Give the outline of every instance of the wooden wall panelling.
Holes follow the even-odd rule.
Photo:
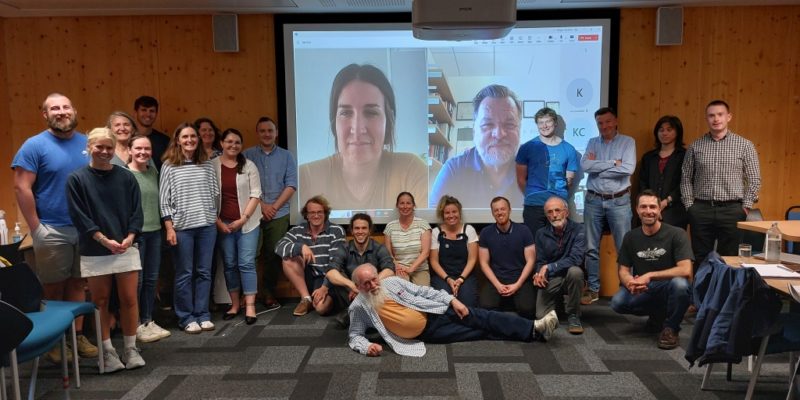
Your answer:
[[[140,95],[147,94],[158,98],[162,107],[156,127],[169,133],[181,121],[208,114],[223,127],[237,127],[244,133],[246,146],[257,144],[254,125],[260,115],[277,116],[273,22],[272,15],[248,15],[239,17],[240,53],[212,53],[211,16],[158,16],[34,18],[6,19],[0,27],[3,36],[0,54],[6,59],[1,77],[9,101],[2,102],[8,109],[10,123],[4,124],[11,136],[3,156],[8,158],[7,166],[24,140],[46,128],[38,108],[47,93],[59,91],[71,98],[79,114],[79,130],[84,131],[104,124],[110,112],[116,110],[131,112],[133,100]],[[0,170],[0,182],[11,187],[14,173],[8,168]],[[12,196],[11,203],[1,203],[3,208],[16,209]]]
[[[634,51],[622,49],[644,49],[655,48],[655,9],[637,9],[622,13],[621,22],[619,88],[618,92],[620,101],[618,105],[619,131],[636,139],[637,164],[643,154],[652,148],[653,142],[651,131],[652,125],[660,116],[660,100],[661,96],[660,83],[662,79],[661,62],[661,53],[657,51]],[[632,179],[633,190],[638,190],[638,164],[637,169]],[[622,99],[629,99],[635,106],[623,106]]]
[[[746,113],[747,118],[738,122],[735,126],[741,134],[753,141],[759,154],[762,182],[760,201],[757,205],[768,218],[782,218],[785,209],[783,195],[787,188],[780,187],[784,175],[789,172],[784,165],[784,145],[788,132],[788,128],[785,110],[788,105],[786,101],[792,90],[798,90],[787,85],[787,79],[791,80],[790,65],[787,61],[786,44],[783,38],[791,37],[791,25],[787,23],[788,15],[754,13],[741,16],[740,24],[752,30],[752,34],[737,35],[735,40],[729,42],[731,52],[739,53],[739,69],[735,78],[738,83],[737,103],[734,112]]]
[[[792,92],[784,101],[788,109],[780,118],[786,118],[784,157],[782,162],[786,172],[783,176],[783,180],[780,187],[795,190],[786,190],[783,196],[784,201],[781,216],[789,206],[800,205],[800,191],[798,187],[800,183],[800,136],[797,132],[800,126],[800,41],[793,39],[785,39],[785,52],[790,73],[786,80],[787,87],[794,88]],[[800,38],[800,9],[795,9],[791,16],[790,23],[792,28],[787,38]]]
[[[12,142],[13,134],[11,127],[11,123],[9,107],[8,86],[4,83],[8,81],[7,68],[8,62],[5,49],[5,41],[0,38],[0,128],[0,143],[5,143],[4,147],[9,147]],[[3,188],[4,193],[0,198],[0,209],[6,211],[7,224],[12,228],[17,219],[15,208],[16,210],[13,193],[13,174],[4,173],[0,175],[0,188]],[[0,170],[4,170],[9,171],[8,167],[11,163],[13,156],[12,151],[2,151],[0,154]],[[6,20],[0,17],[0,32],[4,32]]]
[[[84,44],[82,50],[83,57],[79,60],[81,89],[86,95],[82,108],[84,113],[92,115],[82,129],[85,133],[96,127],[105,125],[109,114],[116,110],[132,113],[134,99],[145,93],[157,96],[157,81],[154,72],[157,68],[157,58],[153,46],[155,39],[150,18],[140,17],[114,17],[96,18],[81,18],[75,36],[75,40]]]
[[[178,16],[158,17],[157,31],[160,39],[159,54],[160,66],[159,77],[164,106],[162,110],[162,118],[169,133],[180,122],[186,120],[190,121],[202,116],[210,117],[220,128],[235,127],[245,135],[245,146],[256,145],[255,123],[260,115],[275,115],[277,111],[273,27],[273,17],[266,15],[239,16],[240,53],[214,53],[212,47],[212,16]]]
[[[762,185],[760,206],[767,218],[781,218],[786,207],[800,200],[800,187],[791,180],[800,165],[792,157],[798,147],[798,140],[792,131],[798,122],[798,98],[800,90],[797,43],[790,38],[798,37],[800,7],[794,6],[766,7],[730,7],[686,8],[684,14],[684,44],[680,46],[659,47],[642,37],[654,34],[650,23],[656,17],[653,9],[622,9],[619,106],[621,131],[634,136],[637,141],[637,151],[640,156],[652,143],[652,125],[657,117],[664,114],[676,114],[683,120],[687,145],[708,130],[704,116],[704,107],[711,99],[720,98],[730,102],[734,117],[730,127],[755,143],[762,167]],[[653,108],[641,87],[648,88],[651,80],[657,80],[659,104],[652,116],[639,115],[639,110]],[[647,76],[640,71],[652,67],[650,60],[658,60],[661,75]]]

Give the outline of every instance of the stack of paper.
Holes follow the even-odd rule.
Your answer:
[[[780,264],[742,264],[742,267],[749,268],[754,268],[762,278],[777,278],[792,279],[790,278],[800,279],[800,274],[785,266]]]

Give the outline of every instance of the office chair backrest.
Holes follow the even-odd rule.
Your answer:
[[[24,315],[24,313],[7,302],[0,300],[0,320],[4,323],[0,325],[0,356],[4,355],[14,349],[25,339],[32,329],[33,325],[32,321]]]
[[[22,241],[3,245],[0,245],[0,257],[4,258],[13,264],[24,262],[24,258],[20,250],[19,251]]]
[[[35,274],[27,264],[23,262],[9,267],[0,268],[0,300],[8,303],[25,313],[30,312],[35,312],[41,310],[41,302],[43,295],[43,291],[42,286]]]

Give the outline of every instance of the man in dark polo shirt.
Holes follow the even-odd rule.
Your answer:
[[[690,287],[688,280],[692,274],[692,260],[693,256],[686,231],[660,221],[660,200],[655,192],[646,189],[638,195],[636,211],[640,218],[642,226],[628,232],[624,237],[618,257],[620,288],[611,301],[611,308],[618,313],[649,316],[648,327],[661,330],[658,340],[658,347],[664,349],[673,349],[679,345],[678,333],[680,329],[680,324],[690,303]]]
[[[536,294],[530,277],[534,267],[535,255],[534,237],[525,224],[516,223],[510,220],[510,214],[511,208],[509,200],[503,197],[495,197],[491,202],[491,210],[496,223],[485,227],[480,233],[479,246],[479,261],[481,269],[487,281],[481,289],[479,303],[483,308],[492,309],[499,308],[502,298],[513,298],[517,313],[521,316],[532,320],[535,313]]]
[[[343,251],[336,254],[327,268],[326,277],[334,286],[330,292],[334,300],[336,308],[342,310],[337,316],[336,320],[342,327],[346,327],[350,324],[347,312],[347,307],[358,294],[358,289],[352,280],[352,274],[358,266],[365,264],[371,264],[379,270],[378,278],[382,279],[394,275],[394,263],[391,255],[384,245],[375,241],[371,237],[373,226],[371,217],[364,213],[355,213],[350,220],[350,228],[353,239],[348,242]]]

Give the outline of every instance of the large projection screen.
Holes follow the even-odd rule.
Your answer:
[[[521,222],[522,194],[513,178],[514,160],[518,146],[539,135],[533,116],[541,107],[550,107],[559,114],[558,133],[582,155],[589,139],[598,134],[593,114],[599,107],[616,104],[616,72],[618,12],[606,10],[574,18],[520,20],[509,35],[499,40],[461,41],[424,41],[413,38],[410,22],[366,22],[376,20],[352,15],[332,23],[320,23],[318,18],[294,16],[277,24],[283,60],[277,80],[284,84],[285,113],[280,124],[285,131],[288,148],[298,161],[298,191],[292,200],[292,223],[301,222],[300,209],[307,199],[321,193],[332,203],[331,221],[345,224],[354,212],[368,212],[378,224],[395,219],[394,202],[399,191],[410,191],[416,198],[418,216],[435,223],[435,206],[441,194],[454,194],[464,203],[463,219],[472,223],[493,222],[488,204],[496,194],[511,198],[514,219]],[[502,85],[516,94],[520,107],[519,137],[484,137],[482,123],[474,121],[473,97],[487,85]],[[580,171],[569,198],[575,216],[581,220],[585,179]],[[484,164],[484,154],[495,154],[494,167]],[[470,174],[458,182],[457,174]],[[496,169],[493,176],[486,168]]]

